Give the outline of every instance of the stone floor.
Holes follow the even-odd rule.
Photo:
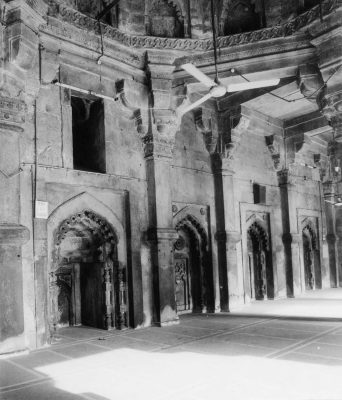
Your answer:
[[[230,314],[202,315],[183,315],[180,324],[172,327],[108,332],[84,327],[67,328],[60,330],[55,342],[52,346],[30,353],[0,359],[0,400],[24,399],[28,400],[81,399],[96,400],[117,399],[188,400],[227,399],[256,400],[261,399],[342,400],[342,322],[338,314],[313,316],[312,308],[342,309],[342,290],[320,292],[326,296],[318,303],[316,294],[294,300],[280,300],[272,302],[256,303]],[[292,316],[287,315],[290,303],[292,308]],[[306,318],[304,308],[310,311]]]

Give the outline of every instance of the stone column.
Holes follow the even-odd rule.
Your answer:
[[[196,112],[195,117],[196,127],[203,133],[207,149],[211,155],[212,169],[214,177],[216,225],[217,229],[215,237],[217,242],[218,250],[219,281],[220,293],[220,305],[221,311],[229,311],[229,308],[239,303],[241,296],[239,289],[239,282],[237,256],[237,244],[241,239],[241,235],[236,226],[236,215],[234,195],[234,172],[232,166],[233,155],[239,144],[242,131],[247,127],[245,118],[242,119],[240,124],[234,129],[230,129],[230,112],[217,114],[210,125],[203,118],[203,114]],[[210,131],[207,127],[210,126]]]
[[[149,56],[149,71],[151,91],[151,101],[153,108],[150,116],[151,123],[146,134],[142,135],[146,163],[149,227],[148,236],[151,246],[151,252],[153,275],[153,283],[154,323],[158,326],[163,326],[179,322],[176,310],[174,258],[173,244],[179,236],[173,226],[171,179],[171,170],[176,133],[179,129],[180,121],[174,110],[184,101],[185,88],[180,86],[174,87],[172,82],[173,78],[174,65],[161,64],[160,56],[152,53]]]
[[[336,241],[337,237],[335,234],[335,220],[334,203],[335,199],[334,186],[331,181],[328,181],[323,184],[324,198],[326,200],[324,209],[325,213],[326,221],[326,231],[327,229],[326,239],[328,250],[329,268],[330,282],[330,286],[334,288],[338,286],[337,267],[337,256]]]
[[[215,192],[216,225],[217,227],[216,237],[218,249],[219,275],[221,311],[229,311],[229,308],[239,303],[240,298],[238,277],[237,252],[236,245],[241,239],[241,234],[237,231],[235,221],[234,184],[234,173],[231,169],[230,160],[215,153],[212,157],[212,167],[214,176]]]
[[[331,200],[336,201],[337,197],[341,197],[342,192],[341,175],[342,147],[342,90],[338,90],[340,87],[330,87],[321,102],[323,116],[324,114],[333,130],[333,141],[329,144],[330,160],[330,174],[331,181],[326,183],[325,185],[330,184],[331,188]],[[327,206],[326,211],[327,225],[330,224],[330,234],[329,238],[331,243],[329,247],[330,264],[330,277],[332,287],[336,287],[335,285],[342,287],[342,227],[337,226],[336,215],[336,210],[332,210],[332,207]],[[332,240],[337,238],[336,245]],[[335,229],[336,237],[333,238],[334,231]],[[332,254],[335,248],[335,258]]]
[[[175,290],[175,282],[173,256],[173,242],[178,238],[178,234],[173,228],[170,178],[170,171],[172,160],[172,151],[174,143],[174,136],[175,132],[172,133],[160,126],[155,131],[147,135],[143,138],[145,154],[147,179],[149,228],[148,237],[151,247],[151,251],[153,274],[154,318],[154,323],[158,326],[163,326],[174,323],[178,321],[178,317],[176,313]]]
[[[292,190],[294,185],[293,178],[289,170],[284,169],[278,172],[278,176],[280,189],[281,203],[283,234],[283,239],[285,258],[285,268],[287,292],[287,297],[293,297],[301,293],[302,289],[302,284],[300,264],[300,247],[301,237],[297,230],[296,201],[295,196],[295,192]]]

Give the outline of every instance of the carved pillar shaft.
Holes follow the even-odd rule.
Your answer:
[[[337,280],[336,278],[339,287],[342,287],[342,237],[338,237],[338,240],[336,241],[337,257],[337,266],[336,270],[337,274]]]
[[[154,134],[144,138],[147,179],[149,227],[149,235],[148,239],[151,246],[151,252],[153,275],[154,315],[154,323],[159,326],[163,326],[176,322],[178,319],[176,312],[175,293],[175,284],[173,256],[173,243],[178,236],[172,225],[172,212],[170,176],[170,171],[172,159],[173,138],[167,134],[162,135],[155,131]]]
[[[126,268],[118,268],[117,272],[116,283],[116,308],[117,306],[116,315],[116,328],[121,329],[126,328],[128,323],[127,318],[127,287]],[[109,317],[111,308],[110,303],[108,305],[108,312],[106,316]]]
[[[224,201],[224,216],[226,236],[226,255],[227,265],[228,281],[229,303],[230,308],[239,304],[239,300],[241,300],[240,285],[237,257],[237,243],[240,241],[241,237],[240,233],[236,230],[236,219],[234,195],[234,180],[233,173],[229,168],[229,160],[223,158],[222,165],[223,201]]]
[[[225,206],[224,190],[222,172],[222,161],[220,155],[216,153],[212,155],[212,168],[214,176],[215,200],[216,228],[217,229],[216,236],[218,255],[219,281],[220,295],[220,305],[221,311],[229,311],[229,299],[228,278],[226,244]]]
[[[300,251],[299,244],[300,240],[297,230],[296,201],[295,194],[292,190],[291,183],[289,179],[289,170],[281,170],[278,175],[280,190],[283,231],[283,238],[285,262],[285,270],[287,293],[287,297],[292,297],[301,293],[302,289],[302,283],[300,267]]]

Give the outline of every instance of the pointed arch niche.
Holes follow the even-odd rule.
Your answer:
[[[301,249],[301,270],[302,290],[308,291],[322,288],[322,271],[321,256],[319,234],[319,222],[317,217],[308,216],[301,219],[300,226],[301,238],[302,242]]]
[[[48,261],[49,287],[48,291],[49,317],[50,330],[52,334],[61,326],[84,325],[106,330],[115,328],[120,329],[128,327],[128,297],[127,260],[125,230],[121,221],[106,205],[87,193],[82,193],[59,206],[53,211],[48,220]]]
[[[209,212],[207,207],[194,205],[180,206],[181,208],[179,212],[177,206],[173,205],[173,211],[177,210],[174,215],[174,226],[178,233],[179,237],[174,246],[175,295],[177,307],[177,313],[190,312],[198,313],[207,312],[214,312],[214,289],[212,259],[210,236],[208,226],[208,222]]]
[[[279,246],[275,232],[274,219],[274,210],[271,206],[240,203],[241,226],[242,246],[242,271],[241,276],[244,295],[245,303],[255,300],[261,300],[272,299],[285,294],[285,276],[279,275],[277,268],[277,263],[276,252],[272,250]]]

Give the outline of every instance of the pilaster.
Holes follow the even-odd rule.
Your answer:
[[[152,267],[153,273],[154,317],[154,325],[163,326],[178,322],[175,297],[175,279],[173,245],[179,235],[173,227],[171,180],[171,168],[176,134],[180,123],[173,109],[171,89],[173,67],[160,65],[156,69],[155,65],[150,65],[150,75],[151,95],[153,99],[153,106],[151,112],[152,123],[147,132],[141,135],[143,144],[146,166],[148,201],[148,209],[149,223],[148,238],[151,248]]]
[[[220,303],[221,311],[229,311],[229,308],[233,307],[241,303],[242,299],[239,289],[240,286],[238,280],[237,244],[241,241],[241,236],[236,225],[235,215],[234,182],[233,158],[236,150],[239,145],[242,131],[247,126],[246,121],[243,117],[241,124],[231,130],[231,112],[226,112],[214,115],[213,116],[206,114],[200,109],[195,112],[195,121],[197,129],[203,134],[204,140],[208,151],[211,156],[212,169],[214,177],[215,199],[216,231],[215,238],[217,243],[220,296]]]
[[[299,246],[300,242],[300,235],[297,230],[296,199],[295,185],[296,183],[295,178],[288,169],[284,169],[278,172],[278,176],[280,191],[282,218],[283,234],[283,238],[285,261],[285,269],[287,293],[287,297],[294,297],[300,294],[302,290],[301,274],[300,267],[300,250]]]

